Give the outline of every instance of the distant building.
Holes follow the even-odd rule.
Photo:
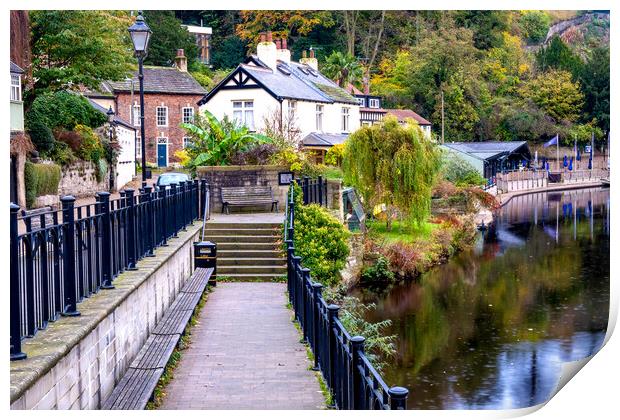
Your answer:
[[[357,99],[360,106],[360,126],[368,126],[381,123],[387,115],[391,115],[395,116],[401,125],[406,124],[407,120],[411,119],[418,123],[426,135],[430,137],[432,124],[428,121],[413,111],[408,109],[387,109],[383,108],[382,97],[375,95],[371,95],[368,93],[364,93],[350,83],[345,89]]]
[[[136,135],[137,129],[127,121],[116,115],[114,117],[114,128],[115,136],[120,148],[110,185],[110,190],[119,190],[134,178],[136,174],[135,168],[136,156]],[[109,108],[105,108],[90,98],[88,98],[89,102],[94,109],[106,115]]]
[[[220,119],[226,115],[245,125],[252,131],[260,131],[264,129],[266,119],[277,124],[302,139],[302,147],[307,147],[307,136],[329,138],[344,137],[360,127],[359,105],[357,99],[318,71],[318,63],[312,50],[308,58],[304,52],[300,62],[290,61],[291,53],[287,48],[286,39],[272,41],[270,33],[263,33],[255,55],[250,56],[198,102],[202,109],[206,109]],[[328,142],[322,146],[312,146],[322,154],[334,144]]]
[[[211,27],[207,27],[191,25],[184,25],[189,32],[194,35],[196,39],[196,43],[198,47],[198,60],[202,63],[206,65],[210,64],[211,58],[211,45],[212,29]]]
[[[531,159],[531,153],[526,141],[483,141],[481,142],[462,142],[446,143],[441,146],[449,151],[454,153],[475,167],[482,176],[488,179],[493,177],[499,172],[506,170],[514,170],[519,168],[525,160],[528,164]]]
[[[192,122],[198,109],[197,103],[207,91],[187,72],[187,59],[184,55],[184,51],[180,48],[175,59],[175,67],[144,66],[144,87],[146,135],[146,156],[147,162],[155,163],[159,167],[171,166],[179,161],[173,154],[182,149],[190,142],[186,131],[178,126],[184,122]],[[123,81],[103,82],[98,92],[89,92],[85,94],[107,110],[110,105],[119,117],[138,129],[136,142],[137,148],[137,159],[142,157],[140,133],[140,108],[139,83],[136,71],[131,78]]]
[[[24,74],[24,70],[11,61],[10,64],[10,74],[11,78],[10,87],[10,128],[11,134],[24,132],[24,116],[22,92],[22,75]]]

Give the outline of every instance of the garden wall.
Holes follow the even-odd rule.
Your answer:
[[[192,242],[197,239],[201,224],[196,222],[167,243],[170,246],[157,248],[154,258],[147,258],[139,262],[137,271],[125,271],[114,280],[115,289],[103,290],[78,304],[79,317],[61,317],[31,339],[24,339],[22,349],[27,355],[27,359],[10,362],[10,397],[11,409],[98,409],[107,398],[143,345],[192,272]]]
[[[35,201],[34,208],[46,206],[59,206],[60,203],[59,198],[65,195],[72,195],[77,198],[87,196],[91,197],[97,192],[109,190],[109,168],[102,178],[101,183],[97,179],[97,171],[95,163],[84,161],[80,161],[62,167],[61,172],[61,177],[57,194],[46,195],[37,197]]]

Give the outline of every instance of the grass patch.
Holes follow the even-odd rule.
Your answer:
[[[182,353],[191,343],[191,328],[197,324],[199,315],[201,311],[208,299],[208,295],[213,289],[208,285],[200,300],[195,308],[191,317],[182,335],[163,372],[154,391],[152,400],[147,403],[146,410],[153,410],[158,409],[161,405],[165,396],[165,388],[175,376],[173,374],[182,357]]]
[[[342,180],[343,178],[343,172],[341,168],[332,166],[328,166],[322,171],[322,175],[325,179],[330,180]]]
[[[384,221],[374,220],[366,222],[370,233],[373,236],[388,243],[401,241],[407,243],[412,243],[420,240],[425,241],[429,240],[434,230],[436,230],[439,226],[438,224],[427,222],[420,224],[412,224],[407,221],[394,221],[392,224],[392,230],[388,231],[386,228],[386,224]]]

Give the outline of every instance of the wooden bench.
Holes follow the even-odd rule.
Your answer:
[[[245,187],[221,187],[220,191],[222,204],[222,213],[229,214],[229,206],[243,206],[266,205],[271,205],[271,211],[278,211],[278,200],[274,199],[271,186],[249,186]]]
[[[109,410],[139,410],[144,409],[153,396],[154,391],[160,378],[204,291],[213,272],[213,268],[197,268],[185,284],[175,300],[167,310],[152,332],[144,345],[108,398],[102,405],[102,409]]]
[[[41,228],[43,221],[46,227],[52,226],[54,223],[54,219],[53,208],[50,206],[46,206],[32,210],[21,210],[21,215],[26,227],[27,231],[35,230]]]

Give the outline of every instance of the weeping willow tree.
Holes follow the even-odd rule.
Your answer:
[[[379,204],[385,204],[387,208],[387,228],[391,230],[391,224],[396,214],[401,214],[414,223],[419,224],[425,221],[430,213],[431,189],[440,168],[440,154],[435,144],[426,136],[415,122],[402,127],[394,117],[387,117],[382,124],[361,128],[351,135],[346,143],[343,159],[344,182],[355,187],[362,197],[366,208],[370,209]]]

